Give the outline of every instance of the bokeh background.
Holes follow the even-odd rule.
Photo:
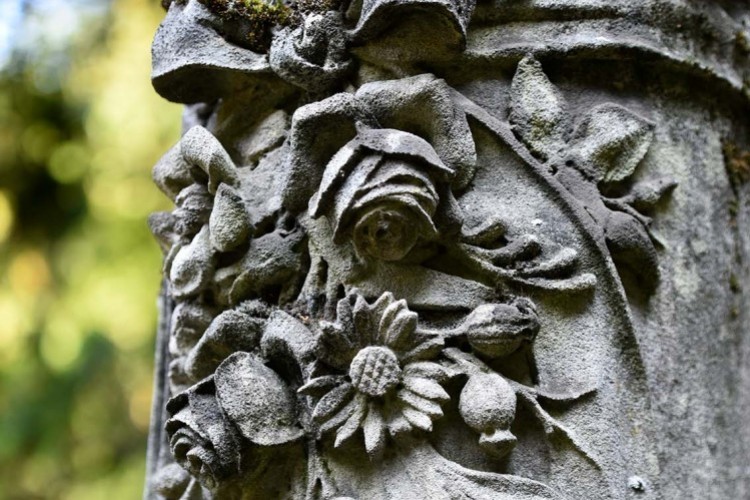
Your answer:
[[[164,13],[157,0],[0,0],[0,499],[137,499],[141,495],[144,475],[146,442],[152,390],[153,352],[161,254],[146,227],[148,213],[169,207],[167,202],[150,181],[150,167],[179,137],[180,107],[161,100],[150,87],[150,41]]]

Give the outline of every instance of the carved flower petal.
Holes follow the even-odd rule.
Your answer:
[[[419,396],[436,401],[448,401],[450,397],[440,384],[432,380],[420,377],[404,376],[403,383],[405,388]]]
[[[408,421],[415,427],[422,430],[428,432],[432,432],[432,419],[427,415],[418,410],[408,406],[402,407],[402,412],[407,421]]]
[[[439,26],[444,30],[444,24],[440,19],[445,19],[456,33],[447,34],[443,31],[439,32],[439,37],[443,43],[450,43],[457,33],[462,40],[465,36],[468,23],[475,3],[462,0],[419,0],[407,2],[396,0],[364,0],[362,4],[360,17],[354,32],[357,39],[366,39],[374,36],[390,28],[399,21],[412,18],[408,14],[416,12],[416,16],[428,16],[429,22],[416,23],[409,28],[420,30],[420,38],[437,39],[432,33],[422,33],[421,30],[432,28]]]
[[[392,184],[376,185],[364,185],[358,192],[355,200],[347,209],[353,211],[357,211],[371,203],[383,200],[396,199],[401,199],[405,200],[412,199],[425,211],[432,215],[438,203],[438,198],[433,189],[429,189],[422,185],[416,185],[409,183],[403,183],[399,184],[393,183]]]
[[[359,429],[365,418],[367,413],[367,403],[366,396],[359,394],[355,397],[356,405],[354,412],[338,430],[336,436],[334,447],[337,448],[341,446],[344,442],[353,436],[355,432]]]
[[[384,314],[387,307],[391,304],[396,300],[392,292],[387,291],[381,294],[375,302],[371,305],[371,309],[374,315],[380,317]]]
[[[359,407],[363,404],[360,398],[355,397],[338,412],[319,427],[319,434],[322,435],[327,433],[341,426],[354,414],[359,411]]]
[[[408,433],[412,431],[413,427],[410,423],[403,415],[400,411],[394,411],[391,416],[387,423],[387,428],[389,433],[392,437],[397,438],[402,435]]]
[[[444,346],[444,341],[442,337],[436,336],[430,336],[423,340],[411,350],[405,353],[399,355],[399,359],[404,363],[406,363],[417,360],[424,360],[433,358],[438,355]]]
[[[402,299],[388,306],[380,322],[380,336],[383,340],[383,344],[397,350],[404,345],[414,333],[416,329],[418,318],[416,313],[408,310],[407,305],[405,300]]]
[[[354,327],[359,343],[360,347],[371,345],[376,341],[377,327],[377,320],[373,311],[377,306],[377,302],[371,307],[363,297],[357,294],[353,311]]]
[[[324,14],[311,14],[304,16],[302,25],[295,28],[283,28],[275,34],[269,54],[269,61],[275,72],[285,80],[313,93],[325,92],[345,75],[351,65],[346,52],[346,39],[343,33],[341,14],[334,11],[329,11]],[[324,61],[314,60],[324,54]],[[314,53],[314,59],[309,58]]]
[[[329,418],[346,403],[350,401],[354,393],[354,389],[351,384],[345,383],[333,389],[329,393],[322,397],[315,407],[312,416],[313,421],[322,422]]]
[[[322,205],[327,205],[328,199],[312,198],[319,186],[321,194],[330,189],[337,189],[341,179],[336,177],[341,166],[334,167],[329,176],[327,165],[335,163],[346,166],[356,150],[356,145],[344,146],[358,134],[356,124],[364,123],[368,126],[378,126],[365,105],[350,93],[340,93],[320,101],[303,106],[295,111],[289,135],[290,152],[287,178],[285,182],[283,206],[294,213],[300,212],[310,205],[310,212],[315,218],[316,210],[316,199]]]
[[[335,324],[325,323],[321,327],[316,349],[317,356],[330,366],[344,370],[346,370],[349,363],[359,350],[349,337],[347,329],[344,329]]]
[[[398,399],[410,407],[415,409],[434,419],[443,416],[443,411],[439,404],[432,400],[425,398],[407,390],[400,390],[397,395]]]
[[[415,162],[410,158],[396,158],[385,160],[379,163],[378,168],[370,174],[362,189],[366,191],[377,187],[389,185],[410,185],[420,187],[428,191],[433,198],[437,198],[438,194],[434,187],[431,179],[429,175],[429,169],[424,168],[419,161]]]
[[[368,412],[363,424],[364,441],[366,450],[371,457],[379,455],[384,448],[386,436],[385,434],[386,426],[382,415],[379,409],[370,401]]]
[[[405,377],[418,377],[430,379],[438,381],[445,381],[448,377],[448,373],[445,368],[436,363],[430,362],[418,362],[414,363],[410,363],[405,366],[403,372]]]

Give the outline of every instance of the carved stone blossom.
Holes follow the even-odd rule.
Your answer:
[[[679,462],[653,431],[654,352],[639,348],[668,330],[651,311],[674,318],[667,283],[688,280],[661,232],[670,229],[670,214],[687,203],[675,187],[690,181],[663,152],[680,133],[670,114],[605,85],[591,95],[566,81],[557,87],[558,57],[578,68],[592,54],[606,58],[641,51],[676,62],[693,60],[685,44],[654,50],[675,36],[654,18],[667,1],[648,0],[649,11],[633,5],[594,7],[585,1],[479,3],[461,0],[395,0],[266,2],[262,0],[173,0],[154,42],[153,83],[163,97],[187,104],[183,138],[154,166],[154,182],[175,204],[174,211],[156,213],[148,221],[164,253],[164,280],[158,360],[159,373],[146,497],[153,500],[268,499],[472,499],[493,500],[670,498],[660,481],[660,456]],[[675,22],[711,23],[685,1],[670,2]],[[697,67],[735,83],[741,79],[712,59]],[[641,19],[651,23],[646,31],[633,28]]]
[[[319,433],[336,431],[335,448],[340,446],[362,428],[365,448],[371,456],[379,456],[386,445],[386,434],[397,440],[401,434],[417,429],[428,432],[432,430],[432,421],[444,415],[439,405],[450,397],[438,383],[447,378],[447,374],[440,365],[430,361],[438,356],[443,346],[443,339],[439,336],[417,332],[417,314],[408,310],[405,300],[396,301],[391,294],[385,293],[374,304],[368,304],[361,296],[352,295],[340,301],[337,310],[337,323],[322,323],[319,348],[321,361],[349,375],[324,375],[311,380],[299,390],[306,393],[328,389],[316,404],[312,417],[320,425]]]

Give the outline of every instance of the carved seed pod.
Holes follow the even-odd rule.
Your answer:
[[[516,395],[509,383],[500,375],[493,373],[479,373],[471,376],[461,392],[459,404],[459,410],[463,419],[471,428],[480,433],[479,443],[485,451],[500,457],[507,455],[514,447],[516,443],[516,438],[509,429],[515,417],[516,407]]]
[[[479,352],[493,358],[505,356],[517,350],[523,342],[532,340],[540,328],[537,316],[530,302],[518,300],[512,304],[484,304],[473,310],[467,317],[464,323],[467,338],[472,347]]]

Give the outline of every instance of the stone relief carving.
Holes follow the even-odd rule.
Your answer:
[[[267,5],[257,0],[172,1],[154,44],[154,86],[167,98],[188,103],[185,134],[154,168],[155,184],[176,203],[173,211],[154,214],[149,223],[164,252],[164,309],[169,315],[163,362],[166,372],[163,446],[149,485],[151,498],[179,499],[284,498],[421,498],[532,499],[657,497],[658,466],[647,434],[648,396],[618,269],[639,268],[645,290],[654,288],[658,274],[659,238],[650,230],[647,212],[676,186],[670,179],[628,183],[654,138],[654,123],[616,103],[599,104],[583,116],[571,116],[563,96],[531,55],[519,61],[508,95],[509,120],[497,118],[434,74],[416,70],[418,61],[448,61],[463,49],[473,5],[462,1],[375,0]]]
[[[639,183],[624,192],[621,183],[630,177],[647,152],[653,140],[653,123],[620,105],[609,103],[598,105],[577,121],[575,128],[564,99],[544,74],[539,63],[530,56],[520,62],[512,83],[510,121],[515,132],[537,158],[546,163],[551,172],[567,190],[583,203],[587,212],[603,229],[607,245],[618,268],[625,268],[638,277],[642,286],[651,289],[656,285],[659,273],[656,248],[660,241],[649,228],[652,219],[644,215],[678,184],[674,180],[666,177]],[[608,192],[619,193],[609,197]]]

